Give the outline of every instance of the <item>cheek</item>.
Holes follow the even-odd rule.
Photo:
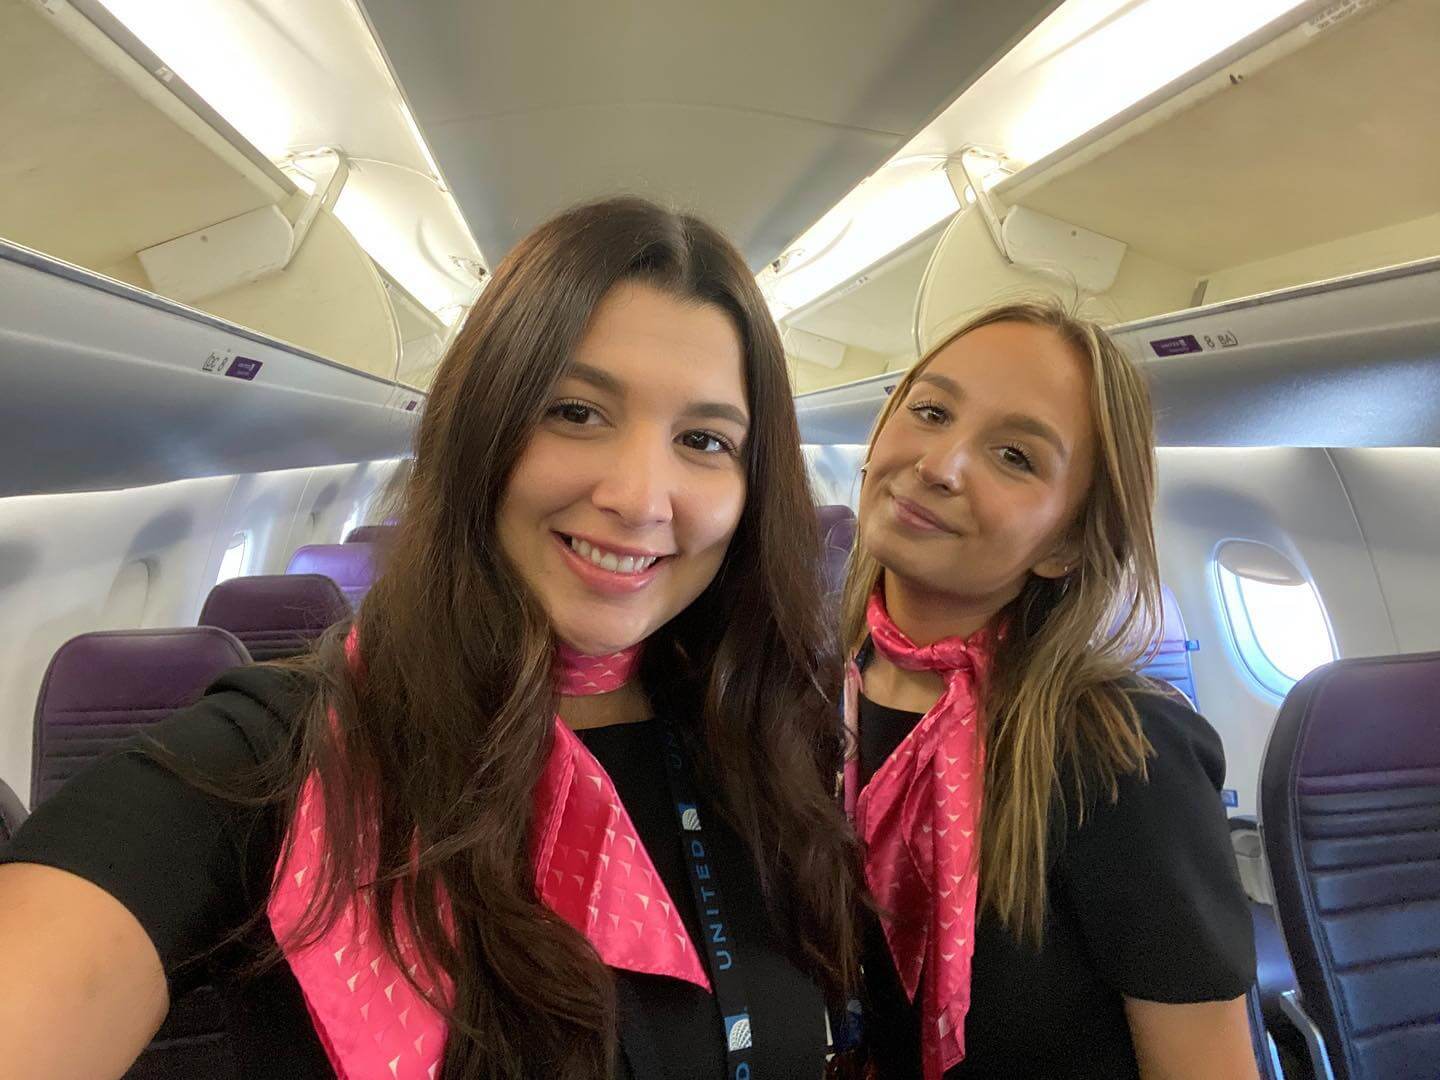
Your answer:
[[[876,438],[871,451],[867,475],[887,475],[915,461],[919,454],[913,434],[904,429],[899,417],[890,420]]]
[[[511,474],[498,513],[498,530],[503,544],[513,561],[523,562],[525,554],[534,545],[528,536],[547,515],[563,508],[584,495],[587,483],[583,456],[576,455],[560,440],[547,439],[538,433],[526,447]]]
[[[717,551],[722,554],[737,528],[745,505],[746,487],[744,478],[738,468],[729,473],[720,473],[685,486],[676,506],[677,540],[694,554]]]
[[[1050,489],[1029,488],[1004,482],[1001,477],[972,485],[972,508],[984,528],[1000,540],[1022,560],[1028,558],[1034,548],[1045,545],[1061,527],[1066,512],[1066,500],[1063,494]]]

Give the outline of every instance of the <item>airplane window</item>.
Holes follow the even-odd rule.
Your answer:
[[[216,580],[216,584],[242,575],[245,571],[245,561],[248,538],[248,533],[239,533],[234,536],[225,551]]]
[[[1313,586],[1286,557],[1268,546],[1242,541],[1229,541],[1217,552],[1217,571],[1224,610],[1236,650],[1252,677],[1268,692],[1282,698],[1298,680],[1313,669],[1336,658],[1324,609]]]

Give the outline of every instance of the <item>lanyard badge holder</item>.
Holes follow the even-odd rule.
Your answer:
[[[710,850],[710,836],[703,827],[683,745],[674,725],[665,725],[665,758],[672,799],[680,828],[686,866],[706,952],[715,996],[722,1020],[722,1031],[726,1053],[726,1073],[729,1080],[753,1080],[751,1021],[738,953],[722,900],[720,886]]]

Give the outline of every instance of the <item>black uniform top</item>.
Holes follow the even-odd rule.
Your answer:
[[[238,970],[275,942],[265,919],[248,939],[197,964],[188,961],[207,952],[264,907],[286,827],[277,811],[240,808],[197,790],[135,748],[111,756],[75,778],[30,817],[0,861],[40,863],[73,872],[106,890],[132,912],[152,939],[164,965],[173,1002],[201,983],[212,982],[223,1000],[237,1076],[252,1080],[305,1080],[333,1076],[293,975],[283,962],[252,979]],[[756,1072],[765,1077],[818,1077],[824,1069],[826,1031],[821,993],[791,962],[760,892],[752,857],[741,840],[724,826],[720,815],[702,810],[742,969],[751,1017]],[[150,730],[164,746],[212,775],[234,774],[279,748],[303,687],[277,669],[258,666],[232,671],[216,682],[201,701]],[[720,1015],[711,994],[679,979],[617,971],[622,1003],[622,1041],[648,1040],[652,1069],[624,1061],[621,1074],[640,1080],[716,1079],[726,1074]],[[704,958],[674,807],[670,803],[659,725],[655,720],[579,732],[580,738],[608,772],[653,862]],[[627,1002],[642,1016],[625,1013]]]
[[[1229,1000],[1244,994],[1254,979],[1255,963],[1251,917],[1239,878],[1219,794],[1225,771],[1222,743],[1211,725],[1176,698],[1138,691],[1132,697],[1155,755],[1148,763],[1148,781],[1123,776],[1115,803],[1103,795],[1092,800],[1079,827],[1074,808],[1052,814],[1047,920],[1039,952],[1017,941],[988,909],[977,915],[970,1008],[965,1023],[966,1059],[946,1073],[947,1080],[1013,1078],[1017,1080],[1121,1080],[1139,1077],[1122,997],[1171,1003]],[[906,1000],[880,927],[873,923],[866,936],[867,1035],[885,1078],[919,1078],[919,1010]],[[881,706],[860,697],[860,783],[866,783],[922,716]]]

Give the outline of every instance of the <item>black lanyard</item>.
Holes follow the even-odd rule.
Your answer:
[[[683,742],[673,724],[665,724],[665,759],[672,803],[675,808],[695,906],[708,959],[712,986],[722,1019],[722,1033],[727,1052],[727,1077],[731,1080],[753,1079],[751,1019],[733,929],[726,916],[712,848],[714,833],[704,829],[692,782],[692,776]]]

